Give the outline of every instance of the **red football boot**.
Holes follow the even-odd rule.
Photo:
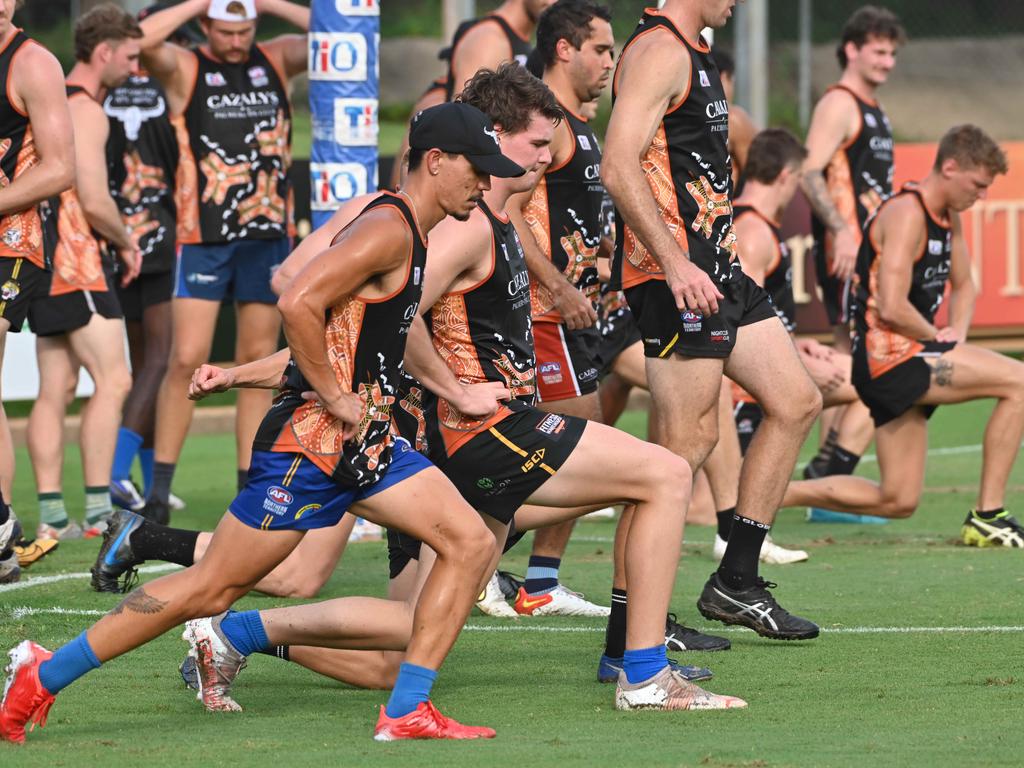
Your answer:
[[[10,662],[7,668],[7,675],[2,702],[0,702],[0,739],[18,744],[25,743],[25,724],[32,723],[30,730],[37,724],[41,727],[45,725],[48,712],[55,699],[41,684],[39,678],[39,665],[54,654],[32,641],[24,641],[9,652]]]
[[[486,727],[467,726],[441,714],[429,700],[419,704],[415,710],[401,717],[391,718],[386,715],[385,706],[381,707],[380,714],[373,738],[378,741],[391,741],[407,739],[463,739],[494,738],[496,733],[493,729]]]

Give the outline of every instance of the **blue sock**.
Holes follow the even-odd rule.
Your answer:
[[[437,676],[437,671],[408,663],[402,663],[396,681],[386,708],[387,717],[394,718],[401,717],[415,710],[420,703],[429,700],[431,690]]]
[[[147,498],[153,483],[153,472],[155,460],[154,457],[155,450],[152,448],[143,448],[138,451],[139,464],[141,468],[144,488],[143,493],[143,498]]]
[[[124,480],[129,478],[131,467],[143,441],[143,437],[137,433],[122,426],[118,432],[111,474],[112,480]]]
[[[558,586],[558,573],[560,565],[560,558],[536,556],[530,555],[526,577],[523,588],[529,595],[547,594]]]
[[[624,669],[629,683],[633,684],[641,682],[658,674],[667,664],[667,652],[663,643],[650,648],[633,650],[626,649],[624,655]]]
[[[250,610],[241,612],[229,611],[221,622],[220,627],[221,632],[238,652],[246,656],[269,649],[270,645],[258,610]]]
[[[54,695],[93,669],[100,667],[101,663],[95,655],[86,638],[84,630],[77,638],[58,649],[49,660],[42,662],[39,669],[40,682],[47,691]]]

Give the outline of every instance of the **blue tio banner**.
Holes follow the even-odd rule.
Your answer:
[[[321,226],[344,201],[377,188],[378,97],[379,93],[379,0],[312,0],[308,56],[309,94],[312,117],[312,145],[310,171],[312,222],[314,227]]]

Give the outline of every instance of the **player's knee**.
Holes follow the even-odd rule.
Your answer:
[[[451,536],[445,536],[446,548],[445,557],[454,558],[465,563],[472,570],[482,569],[493,557],[496,546],[495,537],[478,516],[473,516],[477,519],[468,520],[453,531]],[[442,552],[437,550],[437,555],[441,558]]]
[[[108,370],[104,371],[99,378],[95,378],[97,390],[101,390],[105,391],[112,397],[122,400],[126,398],[131,390],[133,381],[131,373],[126,366],[118,366]]]
[[[885,517],[899,519],[905,519],[911,517],[917,508],[919,500],[916,496],[908,494],[901,494],[899,495],[885,499],[882,506]]]
[[[659,502],[670,504],[681,510],[686,508],[692,491],[692,471],[689,462],[682,457],[664,449],[656,449],[642,462],[644,483],[648,489],[652,501],[655,497]]]
[[[288,574],[281,580],[279,588],[275,591],[281,597],[308,599],[315,598],[326,581],[319,573],[304,573],[302,574]]]

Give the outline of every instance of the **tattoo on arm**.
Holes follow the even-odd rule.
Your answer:
[[[949,361],[940,359],[936,363],[933,369],[933,377],[937,385],[942,386],[952,386],[953,370],[953,363]]]
[[[847,224],[835,205],[829,193],[826,181],[821,171],[809,171],[805,176],[804,190],[815,212],[831,232],[836,233],[845,228]]]
[[[159,612],[165,608],[168,603],[153,597],[147,593],[142,586],[131,593],[109,613],[112,615],[120,614],[125,610],[141,614],[154,614]]]

